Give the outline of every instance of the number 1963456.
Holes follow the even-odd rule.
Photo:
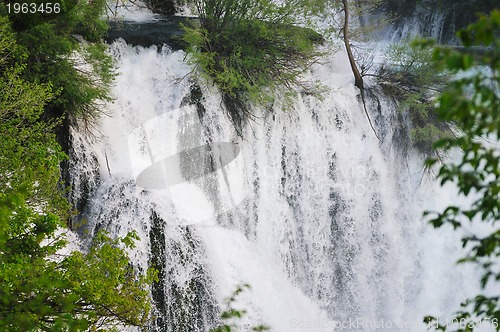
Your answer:
[[[57,14],[61,12],[61,7],[59,3],[54,3],[48,2],[46,3],[9,3],[6,5],[8,14],[32,14],[41,13],[50,14],[54,13]]]

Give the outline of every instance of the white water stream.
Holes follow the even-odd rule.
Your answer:
[[[460,301],[476,290],[475,279],[467,269],[455,267],[455,261],[460,255],[459,236],[448,229],[436,231],[422,220],[423,209],[441,209],[454,199],[453,190],[439,187],[430,174],[422,174],[423,160],[412,150],[407,158],[400,153],[392,136],[399,124],[396,110],[382,99],[380,110],[372,109],[371,114],[383,142],[379,142],[372,132],[357,96],[347,60],[342,52],[325,59],[324,63],[313,68],[311,75],[327,88],[321,101],[311,96],[299,96],[291,110],[283,111],[277,104],[270,110],[253,109],[257,117],[244,130],[244,139],[237,137],[221,106],[220,95],[202,86],[205,114],[199,117],[196,107],[187,101],[192,83],[185,76],[189,71],[182,51],[133,48],[121,41],[110,46],[119,68],[113,92],[116,100],[108,106],[109,115],[99,120],[97,139],[91,140],[74,131],[72,169],[76,196],[88,195],[85,208],[87,241],[98,228],[105,228],[115,237],[136,229],[142,240],[132,255],[135,263],[144,268],[153,262],[160,270],[161,281],[154,291],[158,318],[151,329],[157,331],[205,331],[216,322],[224,300],[239,284],[248,283],[252,288],[241,293],[236,306],[249,312],[239,323],[243,332],[250,326],[263,322],[277,332],[304,331],[424,331],[423,316],[449,314],[458,308]]]

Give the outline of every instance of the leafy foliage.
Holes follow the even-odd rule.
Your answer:
[[[500,232],[498,225],[500,218],[500,152],[498,146],[500,136],[500,11],[494,10],[487,16],[483,16],[475,23],[458,33],[463,45],[462,49],[453,49],[445,47],[435,47],[434,56],[437,61],[444,61],[452,72],[457,73],[456,78],[449,83],[445,92],[440,96],[438,111],[441,120],[455,123],[458,130],[457,137],[438,140],[433,146],[447,151],[459,149],[463,152],[460,160],[455,163],[445,163],[440,166],[439,175],[442,184],[451,182],[457,185],[459,193],[471,199],[472,203],[468,207],[449,206],[442,212],[435,215],[430,221],[435,228],[450,225],[456,228],[465,228],[474,221],[481,221],[491,226],[491,232],[486,235],[468,235],[462,238],[463,246],[468,249],[468,255],[458,263],[476,263],[482,272],[481,285],[483,289],[492,284],[497,292],[500,279]],[[500,330],[498,323],[500,318],[499,294],[489,295],[481,294],[462,303],[462,310],[457,313],[455,320],[462,322],[457,331],[473,331],[478,322],[491,322],[496,330]],[[436,329],[444,331],[449,327],[445,324],[440,324],[436,318],[428,316],[424,319],[429,323],[434,323]],[[428,165],[436,165],[436,159],[428,161]]]
[[[53,331],[106,330],[118,324],[143,326],[149,314],[150,306],[148,285],[157,277],[152,270],[143,275],[134,270],[123,246],[133,246],[134,233],[123,239],[112,239],[102,233],[97,236],[88,252],[84,253],[78,251],[68,252],[66,238],[61,232],[71,211],[59,182],[60,177],[59,164],[65,157],[56,141],[53,130],[58,121],[41,121],[46,106],[60,96],[60,90],[55,91],[52,84],[27,81],[23,78],[28,66],[13,57],[20,48],[15,40],[16,34],[10,28],[10,23],[5,16],[0,16],[0,247],[0,331]]]
[[[112,61],[101,41],[103,35],[106,31],[107,25],[101,16],[106,4],[105,0],[88,1],[80,0],[59,0],[62,10],[60,14],[49,16],[43,16],[39,19],[30,15],[7,15],[5,3],[0,3],[0,15],[8,18],[15,33],[17,46],[11,59],[11,64],[15,62],[25,64],[25,69],[22,74],[23,79],[30,82],[51,84],[54,90],[58,92],[58,97],[51,100],[45,107],[45,117],[57,117],[69,115],[83,120],[87,128],[92,124],[92,120],[103,112],[98,100],[109,100],[108,86],[113,77]]]
[[[438,13],[442,15],[444,19],[444,23],[438,36],[432,36],[440,41],[453,39],[455,29],[461,29],[475,21],[477,13],[487,13],[496,8],[499,9],[498,1],[494,0],[378,0],[374,10],[375,13],[383,13],[388,17],[392,18],[394,25],[402,24],[411,17],[420,15],[423,13]],[[360,0],[365,2],[368,0]]]
[[[297,13],[301,1],[292,1],[279,4],[265,0],[193,0],[199,19],[199,24],[184,28],[185,33],[183,39],[188,46],[191,61],[207,80],[212,81],[220,90],[227,105],[234,104],[229,110],[234,123],[240,125],[247,113],[243,103],[250,102],[265,104],[272,101],[277,90],[292,93],[297,85],[307,89],[306,84],[300,80],[300,76],[321,54],[315,50],[315,46],[323,41],[322,37],[312,30],[294,26],[294,13]]]
[[[4,67],[3,74],[0,78],[0,179],[0,187],[6,190],[16,190],[23,186],[30,185],[27,198],[34,202],[43,202],[45,211],[64,215],[68,209],[60,192],[57,188],[59,177],[59,162],[63,159],[63,155],[55,140],[55,136],[52,132],[54,123],[50,123],[38,121],[42,114],[46,104],[55,98],[55,94],[50,84],[39,84],[27,82],[20,78],[25,67],[21,64],[17,64],[13,67]],[[0,42],[0,56],[8,61],[10,50],[15,47],[14,34],[9,29],[8,22],[0,16],[0,25],[4,28]]]

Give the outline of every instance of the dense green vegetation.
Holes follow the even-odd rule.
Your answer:
[[[136,235],[132,233],[122,239],[111,239],[103,233],[98,234],[90,247],[84,252],[69,250],[64,228],[72,211],[64,195],[65,189],[60,180],[60,164],[66,157],[56,139],[55,133],[66,115],[89,120],[98,111],[97,98],[107,97],[106,85],[111,79],[110,62],[98,40],[104,25],[98,18],[105,2],[88,3],[83,0],[58,16],[42,17],[33,25],[28,15],[22,16],[7,15],[5,3],[0,3],[0,331],[52,331],[109,330],[114,326],[129,325],[144,326],[151,310],[149,285],[156,277],[152,270],[143,275],[134,270],[125,249],[133,246]],[[87,67],[78,67],[85,58]]]
[[[431,222],[434,227],[449,225],[456,229],[468,230],[462,240],[463,245],[468,251],[468,255],[458,262],[476,264],[482,275],[480,283],[485,292],[465,301],[453,321],[461,324],[440,321],[433,317],[425,317],[426,322],[433,323],[437,330],[473,331],[477,326],[490,325],[499,331],[500,313],[499,296],[500,268],[499,264],[500,252],[500,151],[498,146],[500,139],[500,11],[496,10],[480,19],[458,34],[463,46],[460,50],[444,47],[434,47],[434,58],[438,61],[444,61],[452,72],[457,74],[456,78],[450,81],[439,99],[438,112],[440,120],[455,123],[457,136],[438,140],[433,147],[449,151],[462,150],[461,158],[455,162],[445,162],[440,165],[438,177],[442,184],[452,182],[457,186],[459,194],[470,198],[471,202],[469,206],[449,206],[442,212],[433,215]],[[475,222],[483,222],[490,231],[482,234],[472,233],[470,225]],[[430,166],[438,164],[437,160],[433,159],[428,162]],[[488,292],[487,285],[491,288]]]
[[[58,97],[50,100],[44,108],[45,117],[67,117],[80,119],[79,123],[87,126],[91,124],[93,119],[101,113],[100,100],[109,99],[107,87],[113,76],[113,71],[111,59],[105,52],[106,48],[100,42],[103,35],[106,31],[108,25],[99,16],[104,12],[105,0],[92,1],[60,0],[61,8],[69,8],[57,15],[41,16],[38,20],[30,14],[8,14],[5,3],[0,3],[0,15],[7,17],[15,34],[16,46],[11,53],[10,63],[22,63],[25,69],[21,74],[22,79],[31,82],[51,84]]]
[[[305,3],[304,1],[292,1],[279,4],[264,0],[194,0],[192,2],[200,19],[198,24],[184,28],[185,33],[183,39],[187,43],[191,61],[207,81],[213,82],[220,89],[229,114],[238,129],[248,115],[246,103],[254,103],[265,105],[272,101],[277,92],[292,93],[297,86],[307,89],[307,84],[301,81],[300,76],[320,56],[315,46],[323,42],[322,37],[312,30],[294,26],[295,16]]]

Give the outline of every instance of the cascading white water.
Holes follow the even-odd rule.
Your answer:
[[[450,314],[467,295],[473,294],[476,288],[470,272],[454,265],[460,254],[458,235],[447,230],[435,231],[421,219],[423,209],[438,210],[454,199],[453,190],[439,187],[429,174],[422,174],[423,160],[415,153],[405,156],[399,152],[395,138],[397,110],[382,98],[379,109],[370,111],[383,142],[375,137],[363,112],[345,57],[340,53],[331,56],[312,69],[311,77],[320,81],[325,87],[322,101],[312,96],[299,95],[292,108],[285,111],[277,103],[266,110],[254,108],[255,118],[246,128],[242,139],[237,136],[224,112],[220,97],[211,87],[201,87],[202,99],[195,101],[193,83],[185,76],[190,72],[182,51],[172,52],[168,49],[132,47],[119,40],[110,47],[119,67],[113,93],[116,100],[108,106],[109,115],[99,120],[96,140],[92,140],[73,130],[72,178],[77,188],[84,188],[85,193],[76,191],[77,199],[85,195],[84,212],[87,223],[79,229],[91,234],[104,227],[115,237],[136,229],[142,240],[132,255],[135,264],[143,269],[152,264],[159,269],[161,280],[153,289],[157,317],[151,329],[157,331],[204,331],[218,322],[219,312],[225,308],[223,302],[239,284],[248,283],[252,288],[239,296],[237,306],[249,312],[239,323],[243,328],[263,323],[280,332],[298,331],[375,330],[418,331],[427,329],[422,320],[425,314]],[[225,161],[217,164],[218,157],[230,151]],[[139,176],[145,172],[148,179],[139,181]]]
[[[389,26],[385,31],[383,38],[392,42],[397,42],[401,40],[410,40],[418,36],[424,36],[428,38],[436,38],[441,42],[445,43],[453,39],[453,34],[448,31],[455,31],[454,27],[445,24],[447,17],[443,12],[438,11],[432,12],[427,9],[417,8],[417,9],[412,16],[405,20],[398,26]]]

